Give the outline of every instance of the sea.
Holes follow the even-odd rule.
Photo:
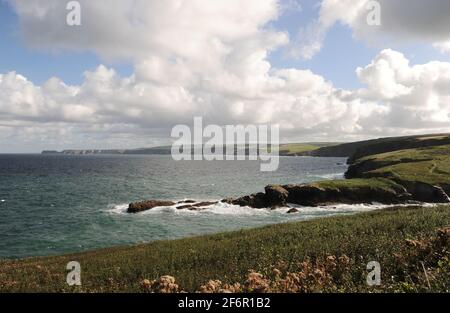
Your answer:
[[[228,197],[235,197],[263,191],[265,185],[297,183],[342,178],[347,167],[345,158],[281,157],[278,170],[274,172],[261,172],[259,161],[174,161],[170,155],[42,155],[38,154],[22,155],[5,155],[0,155],[0,259],[9,259],[62,254],[115,246],[127,245],[256,227],[271,224],[313,219],[336,215],[341,215],[375,209],[371,205],[340,205],[328,207],[299,207],[300,213],[287,214],[288,208],[273,210],[242,207],[219,203],[201,211],[178,210],[174,207],[161,207],[137,214],[128,214],[126,210],[130,202],[152,199],[180,201],[188,199],[197,200],[218,200]]]

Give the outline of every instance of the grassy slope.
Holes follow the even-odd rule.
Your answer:
[[[311,152],[312,156],[333,157],[350,157],[350,161],[356,160],[365,156],[377,154],[392,151],[430,146],[446,145],[450,144],[450,134],[437,134],[433,135],[423,135],[400,137],[391,137],[341,144],[328,147],[322,147]]]
[[[301,155],[307,152],[313,151],[323,147],[326,147],[335,145],[338,143],[289,143],[287,144],[280,144],[280,155],[289,156]]]
[[[303,153],[301,152],[311,151],[315,150],[319,148],[319,146],[317,146],[309,144],[303,144],[299,143],[297,144],[284,144],[280,145],[280,153],[282,153],[288,155],[293,155],[297,153]]]
[[[402,187],[400,185],[388,179],[380,178],[372,178],[368,179],[354,179],[334,180],[322,181],[309,184],[314,185],[324,188],[330,189],[349,188],[354,188],[356,192],[359,189],[363,187],[369,186],[373,188],[376,188],[388,190],[396,190]]]
[[[362,158],[357,162],[368,161],[379,164],[379,168],[368,172],[368,175],[382,175],[386,177],[400,178],[411,181],[419,181],[435,185],[441,185],[446,184],[450,185],[450,145],[441,146],[426,148],[404,150],[386,153]],[[389,163],[395,163],[392,165],[382,166]]]
[[[286,262],[286,270],[296,271],[297,262],[309,258],[314,259],[329,255],[347,255],[351,260],[352,265],[335,291],[368,291],[365,281],[367,262],[375,260],[381,263],[382,267],[383,290],[408,291],[427,290],[423,279],[415,279],[414,269],[421,271],[419,259],[409,264],[402,264],[395,255],[405,253],[411,249],[405,240],[424,238],[434,234],[437,228],[450,225],[450,206],[430,208],[398,208],[347,216],[334,217],[311,221],[282,224],[255,229],[189,238],[170,241],[161,241],[138,246],[106,249],[72,255],[38,258],[15,261],[4,261],[0,263],[0,291],[113,291],[139,291],[139,281],[145,278],[154,279],[162,275],[173,275],[184,290],[193,291],[209,279],[219,279],[225,282],[243,282],[247,270],[253,269],[270,277],[272,266],[280,261]],[[72,260],[80,261],[82,268],[82,287],[69,288],[65,283],[65,265]],[[436,281],[432,280],[431,289],[437,291],[445,291],[449,284],[448,270],[450,265],[447,258],[446,263],[439,265]],[[430,271],[438,265],[425,262]]]
[[[329,189],[350,188],[354,188],[357,193],[359,188],[394,189],[400,185],[392,180],[401,181],[420,182],[443,187],[446,191],[450,190],[450,144],[441,146],[402,150],[367,156],[357,160],[350,166],[350,171],[353,167],[358,169],[356,178],[340,180],[326,181],[322,181],[309,184]],[[369,171],[364,169],[369,167]]]

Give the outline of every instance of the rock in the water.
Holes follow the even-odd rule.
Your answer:
[[[205,201],[207,202],[203,202],[195,203],[195,206],[200,207],[204,207],[213,205],[219,203],[216,201]]]
[[[129,204],[129,206],[127,212],[130,213],[136,213],[144,211],[149,210],[155,207],[166,206],[171,206],[177,203],[171,201],[151,200],[147,200],[149,201],[145,201],[133,203]]]
[[[298,209],[294,208],[291,209],[286,212],[289,214],[296,213],[300,212]]]
[[[268,205],[266,206],[277,207],[282,207],[287,205],[286,201],[287,201],[289,194],[289,193],[286,189],[279,185],[270,185],[265,187],[265,191],[267,203]]]
[[[242,197],[235,199],[225,199],[221,201],[223,202],[235,205],[244,206],[248,206],[254,208],[265,208],[269,207],[265,193],[256,193],[258,194],[254,194]]]
[[[192,206],[187,209],[190,211],[201,211],[206,209],[206,207],[202,207]]]
[[[175,207],[180,210],[183,209],[187,209],[193,211],[198,211],[203,210],[210,206],[218,203],[217,201],[215,202],[208,202],[210,201],[202,202],[198,202],[198,203],[194,201],[195,202],[187,202],[190,203],[194,203],[192,204],[188,204]],[[184,203],[186,203],[185,201]]]
[[[184,201],[180,201],[176,204],[192,204],[197,202],[194,200],[182,200]]]
[[[306,184],[300,184],[298,185],[287,185],[282,187],[287,190],[288,194],[287,202],[300,205],[309,206],[315,206],[329,202],[334,202],[338,196],[339,190],[327,190],[323,188],[317,186]]]
[[[371,203],[377,202],[385,204],[395,204],[402,203],[410,197],[405,188],[401,186],[390,188],[378,188],[370,186],[371,185],[354,187],[349,186],[323,187],[313,183],[311,184],[289,185],[283,186],[288,192],[288,197],[287,202],[299,205],[308,206],[330,205],[340,203],[350,204]]]

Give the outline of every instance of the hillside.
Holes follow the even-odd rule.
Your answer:
[[[449,292],[450,272],[449,251],[450,229],[444,227],[450,225],[450,206],[436,207],[401,207],[348,216],[332,217],[309,221],[289,223],[254,229],[168,241],[161,241],[135,246],[106,249],[70,255],[45,257],[13,261],[1,261],[0,266],[0,292],[149,292],[168,292],[191,291],[216,292],[224,290],[236,292],[418,292]],[[82,287],[69,287],[66,283],[66,263],[75,260],[80,262],[82,270]],[[382,267],[382,286],[370,288],[366,283],[367,263],[371,261],[378,261]]]
[[[342,180],[322,181],[303,184],[277,185],[264,187],[266,191],[233,199],[224,199],[223,201],[232,204],[257,208],[269,208],[284,207],[290,204],[306,206],[317,206],[321,205],[374,203],[391,204],[408,204],[417,202],[438,203],[450,203],[450,145],[440,145],[448,140],[448,137],[438,137],[407,137],[404,142],[398,138],[394,139],[390,138],[386,139],[387,144],[378,143],[372,146],[364,146],[357,155],[367,154],[377,150],[395,149],[391,144],[395,142],[398,147],[422,145],[425,147],[403,149],[357,158],[353,156],[349,159],[351,163],[345,175],[346,179]],[[434,146],[429,146],[437,141],[438,145]],[[335,147],[327,147],[332,150]]]
[[[311,152],[318,149],[325,147],[334,146],[339,144],[340,143],[316,142],[311,142],[309,143],[292,143],[280,144],[279,151],[280,155],[283,156],[299,156],[306,155]]]
[[[51,155],[59,154],[66,155],[130,155],[150,155],[154,154],[163,155],[171,155],[171,146],[160,146],[158,147],[131,149],[75,149],[59,151],[51,150],[46,150],[42,151],[42,154]],[[287,144],[280,144],[279,151],[280,155],[285,156],[303,155],[305,152],[309,152],[320,148],[335,145],[338,143],[289,143]],[[238,151],[241,153],[249,154],[249,149],[248,145],[238,145],[234,146],[228,146],[219,147],[225,151],[234,149],[235,155]],[[191,151],[194,151],[194,146],[191,146]]]
[[[349,163],[351,163],[355,160],[370,155],[388,152],[399,150],[417,148],[444,145],[450,144],[450,134],[434,134],[432,135],[424,135],[400,137],[391,137],[348,143],[325,147],[323,147],[304,153],[304,155],[323,157],[345,157],[349,158]]]
[[[46,150],[42,151],[42,154],[49,155],[110,155],[144,155],[148,154],[169,155],[171,152],[171,146],[162,146],[160,147],[145,148],[131,149],[103,149],[105,150],[97,149],[75,149],[59,151],[50,150]]]

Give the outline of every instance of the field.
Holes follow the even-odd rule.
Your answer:
[[[280,144],[280,155],[291,156],[300,155],[304,155],[304,154],[318,149],[324,147],[336,145],[338,143],[290,143],[288,144]]]
[[[254,229],[168,241],[162,241],[136,246],[105,249],[83,253],[12,261],[7,260],[0,262],[0,292],[22,291],[65,292],[128,292],[151,291],[217,291],[300,292],[448,292],[450,287],[450,264],[448,247],[450,230],[442,228],[450,226],[450,206],[433,207],[401,207],[347,216],[332,217],[316,220],[275,225]],[[82,270],[82,287],[69,287],[66,283],[66,264],[73,260],[80,262]],[[370,287],[366,284],[367,264],[370,260],[380,262],[382,284],[378,287]],[[175,278],[165,277],[157,279],[165,274]]]

